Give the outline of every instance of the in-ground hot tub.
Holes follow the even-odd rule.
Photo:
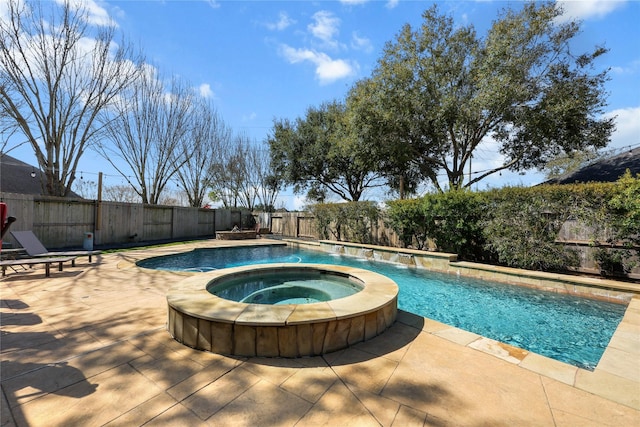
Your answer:
[[[398,289],[396,283],[383,275],[359,268],[319,264],[263,264],[231,268],[197,275],[180,282],[168,291],[168,330],[177,341],[194,348],[217,353],[242,356],[289,357],[315,356],[339,350],[379,335],[392,325],[396,318]],[[270,290],[274,290],[276,303],[262,304],[233,301],[213,294],[219,291],[245,282],[260,282],[260,278],[265,276],[298,277],[294,286],[290,282],[260,289],[250,288],[253,292],[243,297],[252,302],[257,295],[264,295],[263,303],[270,298]],[[314,282],[319,274],[326,280],[357,288],[352,295],[334,298],[331,294],[326,301],[300,301],[309,297],[299,294],[307,277]],[[314,287],[310,298],[317,300],[317,296],[328,293]]]

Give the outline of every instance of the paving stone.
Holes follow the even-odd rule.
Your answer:
[[[182,404],[197,415],[200,419],[205,420],[212,416],[255,384],[261,379],[245,369],[240,368],[236,368],[208,385],[198,390],[193,394],[182,401]]]
[[[392,425],[398,427],[422,427],[425,423],[426,418],[427,414],[421,411],[411,408],[407,407],[403,405],[400,408]]]
[[[564,417],[572,419],[584,419],[595,425],[616,427],[625,426],[636,426],[640,425],[640,411],[624,405],[604,400],[600,397],[593,394],[587,391],[582,391],[551,379],[542,377],[542,380],[548,397],[549,403],[555,415],[558,410]],[[635,394],[640,390],[636,389]]]
[[[109,422],[104,425],[104,427],[116,427],[120,426],[124,427],[140,425],[146,424],[149,420],[153,420],[157,417],[165,413],[178,404],[172,397],[165,393],[162,393],[155,396]],[[192,417],[196,419],[195,414],[191,413]],[[182,407],[183,411],[186,408]]]
[[[329,427],[338,426],[344,427],[357,426],[380,426],[380,423],[373,415],[354,395],[345,385],[340,382],[336,382],[308,412],[304,416],[299,422],[299,426],[325,426]]]
[[[321,367],[313,368],[300,368],[290,376],[287,380],[282,383],[281,387],[291,393],[302,398],[311,403],[316,403],[333,384],[338,380],[338,376],[332,370]]]
[[[45,395],[21,405],[19,410],[20,416],[15,417],[19,425],[39,426],[88,425],[101,425],[112,420],[163,392],[150,381],[127,365],[122,365],[118,367],[89,378],[85,381],[79,382],[67,387]]]
[[[211,424],[221,426],[294,426],[304,414],[308,412],[312,404],[262,379],[207,420]]]

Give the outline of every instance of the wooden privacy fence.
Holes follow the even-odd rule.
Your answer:
[[[236,209],[208,209],[113,202],[36,196],[7,193],[0,193],[2,200],[8,205],[9,215],[17,218],[10,231],[31,230],[47,248],[66,248],[82,246],[89,232],[96,246],[115,246],[141,242],[213,237],[218,230],[229,230],[236,224],[244,224],[251,215],[248,211]],[[8,232],[4,240],[17,246]]]
[[[577,271],[593,274],[600,274],[600,269],[595,260],[595,252],[600,248],[606,248],[611,251],[622,250],[621,246],[613,246],[602,243],[595,246],[592,238],[594,231],[586,225],[575,220],[569,220],[562,227],[557,238],[557,243],[562,244],[576,252],[580,261]],[[319,240],[320,238],[316,229],[314,216],[307,212],[277,212],[269,214],[259,213],[260,220],[264,224],[270,224],[271,233],[279,236]],[[370,241],[376,245],[396,247],[402,247],[402,243],[395,232],[386,225],[383,220],[379,220],[377,226],[370,229]],[[629,278],[640,278],[640,260],[637,255],[633,258],[637,264],[631,271]],[[605,230],[600,242],[605,242],[609,232]],[[329,240],[339,240],[334,236],[329,236]],[[637,254],[638,247],[634,250]]]
[[[284,237],[290,237],[319,240],[320,237],[316,228],[315,217],[310,212],[276,212],[268,214],[261,213],[259,217],[263,224],[268,224],[272,234]],[[373,244],[396,247],[401,246],[401,243],[394,231],[387,227],[381,218],[376,226],[369,228],[370,240]],[[330,236],[330,240],[337,240],[334,236]]]
[[[138,204],[49,197],[4,193],[0,193],[0,200],[7,204],[10,216],[17,217],[10,230],[32,230],[45,246],[51,249],[82,247],[89,233],[94,245],[115,247],[142,242],[185,240],[196,238],[214,238],[217,231],[231,230],[235,224],[244,229],[254,229],[257,223],[261,229],[268,229],[275,236],[320,240],[315,224],[315,217],[309,212],[250,213],[246,210],[236,209],[208,209]],[[589,240],[594,231],[575,221],[566,221],[557,240],[570,247],[578,253],[581,263],[579,270],[587,272],[597,272],[598,268],[594,259],[594,251],[598,248]],[[383,220],[370,227],[368,241],[376,245],[398,247],[402,245],[395,232],[386,226]],[[6,243],[18,246],[8,232],[3,239]],[[640,260],[632,271],[634,277],[640,274]],[[328,236],[332,240],[339,240],[334,236]],[[619,250],[615,246],[609,250]]]

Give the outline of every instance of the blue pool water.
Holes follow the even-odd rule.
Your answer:
[[[171,270],[205,271],[235,266],[265,263],[298,262],[346,265],[364,268],[380,273],[394,280],[399,286],[399,309],[429,318],[592,371],[597,364],[622,318],[626,309],[624,305],[564,295],[527,288],[487,282],[358,258],[290,248],[285,246],[261,246],[257,247],[245,247],[201,249],[181,254],[152,258],[139,263],[140,267]]]
[[[264,272],[254,275],[243,275],[220,281],[208,289],[210,293],[232,301],[256,304],[278,305],[285,304],[305,304],[332,300],[352,295],[362,290],[362,286],[355,283],[348,278],[330,274],[326,274],[316,271],[278,272]]]

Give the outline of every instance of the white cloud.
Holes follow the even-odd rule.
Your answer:
[[[390,0],[386,3],[385,7],[389,8],[387,9],[392,9],[396,7],[399,3],[399,0]]]
[[[615,117],[616,128],[611,137],[611,142],[608,147],[612,149],[621,149],[631,147],[637,147],[640,143],[640,106],[614,110],[604,116],[607,117]]]
[[[78,10],[85,9],[87,12],[87,22],[90,24],[100,26],[116,25],[114,21],[110,17],[107,11],[94,0],[71,0],[70,3],[72,10]],[[56,3],[61,6],[65,5],[65,0],[56,0]]]
[[[252,112],[248,115],[244,115],[242,116],[242,120],[243,122],[247,122],[252,121],[256,119],[257,115],[255,112]]]
[[[276,31],[281,31],[296,23],[296,21],[290,18],[286,12],[279,12],[279,18],[277,22],[269,23],[265,24],[268,29]]]
[[[314,36],[330,46],[336,46],[337,42],[333,39],[339,34],[340,19],[336,17],[329,11],[318,11],[313,16],[314,23],[308,25],[308,29]]]
[[[303,210],[309,203],[309,201],[304,197],[299,196],[295,196],[292,204],[293,210]]]
[[[291,64],[299,63],[307,61],[313,63],[316,67],[315,73],[321,84],[327,84],[354,74],[357,67],[342,59],[333,59],[324,53],[306,49],[298,49],[285,45],[281,45],[280,50],[281,55],[287,59]]]
[[[347,5],[358,5],[363,4],[368,2],[370,0],[340,0],[340,3]]]
[[[206,83],[204,83],[199,86],[198,90],[200,95],[204,98],[213,98],[214,94],[210,86],[210,84]]]
[[[346,60],[333,60],[323,54],[317,63],[316,73],[321,83],[330,83],[336,80],[352,75],[354,72],[353,68]]]
[[[352,36],[351,47],[354,49],[363,51],[369,53],[373,51],[373,46],[371,42],[368,38],[364,37],[359,37],[357,33],[353,32]]]
[[[8,10],[9,5],[8,2],[2,1],[0,1],[0,20],[8,20],[9,16],[9,8]]]
[[[624,4],[628,0],[556,0],[557,5],[562,7],[564,11],[563,15],[558,20],[560,23],[574,19],[581,20],[591,18],[602,18]]]
[[[640,70],[640,60],[634,60],[627,66],[613,66],[612,65],[611,70],[613,73],[623,75],[634,74]]]

